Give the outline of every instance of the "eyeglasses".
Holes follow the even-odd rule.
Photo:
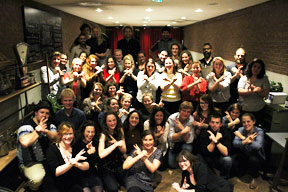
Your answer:
[[[208,105],[208,103],[202,102],[200,102],[200,105]]]

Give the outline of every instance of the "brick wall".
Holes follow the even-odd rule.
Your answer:
[[[197,52],[202,52],[202,44],[209,41],[213,46],[215,56],[220,56],[228,60],[234,60],[233,57],[237,48],[243,46],[247,53],[247,60],[249,61],[255,57],[263,59],[266,65],[266,69],[273,72],[288,75],[288,0],[278,0],[276,1],[271,1],[258,5],[238,11],[227,14],[191,25],[184,28],[184,42],[188,49]]]

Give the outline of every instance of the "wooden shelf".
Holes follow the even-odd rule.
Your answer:
[[[13,149],[15,150],[9,151],[9,154],[5,156],[0,158],[0,173],[13,159],[14,161],[14,159],[17,155],[17,149]]]
[[[38,82],[34,84],[26,87],[22,89],[17,90],[9,94],[4,96],[0,96],[0,103],[1,103],[12,98],[25,92],[31,89],[33,89],[33,88],[38,86],[41,85],[41,82]]]

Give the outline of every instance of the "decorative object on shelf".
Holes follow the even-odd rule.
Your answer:
[[[16,77],[16,88],[22,88],[30,85],[31,84],[30,82],[29,75],[27,75],[27,71],[28,71],[26,64],[27,64],[28,46],[28,44],[22,42],[20,43],[19,43],[15,46],[15,50],[17,58],[18,63],[20,66],[19,65],[19,70],[17,70]]]
[[[277,83],[273,81],[270,81],[270,91],[273,92],[282,92],[283,91],[283,87],[281,82],[277,82]]]

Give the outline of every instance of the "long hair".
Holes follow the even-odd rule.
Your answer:
[[[129,120],[130,116],[134,113],[137,113],[139,117],[139,122],[136,126],[135,129],[139,130],[140,134],[141,135],[144,129],[143,127],[143,123],[142,121],[141,114],[136,110],[134,110],[130,112],[127,117],[123,124],[124,131],[124,135],[126,135],[126,134],[129,130],[129,125],[130,125]]]
[[[94,127],[95,134],[92,140],[93,141],[95,141],[96,138],[99,138],[95,135],[97,134],[98,136],[99,132],[98,135],[97,132],[97,128],[96,130],[95,122],[94,122],[90,120],[88,120],[81,124],[79,135],[82,140],[85,138],[84,133],[86,129],[86,127],[90,126]]]
[[[154,107],[150,116],[149,121],[150,129],[153,133],[156,132],[157,128],[156,129],[157,125],[155,119],[155,114],[160,111],[161,112],[163,113],[163,120],[160,125],[160,126],[164,127],[167,121],[168,117],[167,113],[165,109],[166,108],[160,107]]]
[[[265,73],[265,65],[263,61],[263,60],[256,58],[254,58],[251,63],[248,64],[247,72],[246,73],[248,78],[251,78],[253,74],[252,73],[252,69],[253,65],[257,63],[261,65],[261,70],[259,74],[257,75],[257,79],[260,79],[264,77]]]
[[[182,55],[185,53],[188,55],[189,59],[189,64],[192,64],[193,60],[193,58],[191,52],[189,50],[185,50],[181,52],[180,55],[180,62],[179,63],[181,68],[184,69],[185,65],[182,59]]]
[[[199,158],[196,156],[195,156],[192,154],[187,150],[182,150],[177,157],[177,159],[178,163],[185,160],[184,159],[184,158],[189,161],[191,166],[193,167],[196,162],[199,162]]]
[[[132,55],[130,54],[126,54],[128,55],[125,55],[123,59],[123,61],[124,65],[126,60],[130,60],[131,62],[131,67],[133,71],[135,67],[135,63]]]
[[[94,82],[93,85],[93,86],[89,95],[90,100],[91,99],[94,99],[94,90],[96,86],[98,86],[102,88],[102,93],[101,97],[102,97],[104,92],[104,88],[102,84],[103,83],[98,82]]]
[[[226,70],[226,65],[225,67],[224,59],[221,57],[215,57],[212,62],[212,72],[214,72],[216,76],[216,72],[214,66],[216,61],[218,60],[222,62],[223,66],[223,67],[220,72],[220,76],[222,76]]]
[[[153,75],[156,71],[156,64],[154,60],[150,59],[149,58],[148,62],[146,62],[144,70],[144,74],[148,76],[147,67],[147,65],[151,63],[152,64],[154,65],[154,70],[152,74]]]
[[[177,66],[175,66],[175,62],[174,61],[171,57],[167,57],[165,60],[165,63],[167,59],[170,59],[172,62],[174,66],[173,67],[173,74],[175,75],[177,71]],[[167,70],[165,66],[164,72],[167,73]]]
[[[115,57],[111,55],[108,55],[106,61],[105,68],[108,74],[108,70],[110,70],[110,68],[108,66],[108,61],[111,57],[112,58],[114,62],[114,66],[116,67],[116,72],[119,72],[119,67],[118,69],[117,61]]]
[[[95,65],[99,65],[100,60],[99,57],[93,54],[92,54],[88,56],[86,60],[86,61],[85,65],[86,63],[89,67],[90,65],[91,59],[94,58],[96,59],[96,63],[98,63]]]
[[[116,137],[114,137],[117,141],[122,139],[123,136],[121,130],[122,126],[121,121],[116,113],[110,110],[111,111],[107,111],[104,115],[103,121],[102,123],[103,127],[103,131],[102,132],[105,136],[107,140],[111,140],[110,136],[108,135],[110,135],[109,128],[106,121],[108,116],[110,115],[114,115],[116,119],[117,123],[117,124],[114,130],[114,136]]]
[[[208,103],[208,112],[209,114],[215,112],[215,110],[212,98],[207,94],[205,94],[201,96],[199,100],[199,103],[196,110],[197,114],[197,115],[201,117],[202,115],[202,109],[200,105],[200,100],[202,100],[206,103]]]
[[[110,81],[108,82],[107,82],[104,88],[105,93],[104,94],[108,97],[110,97],[109,93],[109,89],[111,86],[115,86],[116,88],[116,92],[118,90],[118,86],[115,82],[111,81]]]

